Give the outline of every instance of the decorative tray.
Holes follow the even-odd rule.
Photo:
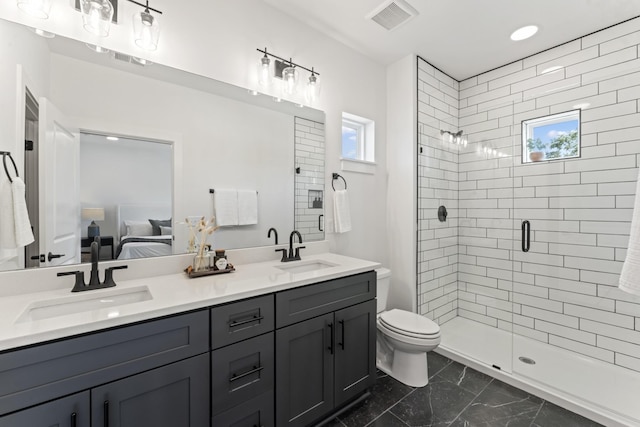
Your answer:
[[[193,271],[191,266],[186,269],[185,270],[189,278],[194,278],[213,275],[228,273],[235,271],[234,265],[229,265],[226,269],[222,270],[216,270],[212,268],[205,270],[197,272]]]

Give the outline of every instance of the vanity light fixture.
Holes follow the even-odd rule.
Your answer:
[[[102,37],[105,37],[109,35],[111,21],[112,21],[114,10],[113,6],[109,0],[81,0],[80,5],[83,19],[83,23],[85,30],[92,34]]]
[[[17,0],[17,5],[19,9],[36,18],[43,19],[48,19],[51,7],[51,0]]]
[[[111,51],[108,49],[104,48],[101,46],[87,43],[86,46],[90,49],[98,53],[108,53]]]
[[[313,67],[310,69],[299,64],[294,63],[290,57],[288,60],[274,54],[268,52],[266,47],[264,50],[258,49],[256,50],[263,54],[258,65],[258,80],[262,86],[271,83],[273,76],[282,79],[282,93],[284,97],[289,97],[295,94],[297,91],[299,80],[299,70],[304,70],[310,73],[305,90],[305,98],[308,103],[313,103],[318,99],[320,91],[319,73]],[[275,65],[272,76],[271,58],[276,58]]]
[[[157,49],[160,32],[160,25],[157,18],[152,15],[151,11],[161,14],[163,13],[156,9],[149,7],[149,1],[147,0],[145,4],[143,4],[133,0],[127,0],[145,9],[141,12],[137,13],[133,15],[134,33],[134,38],[136,45],[146,50],[153,51]]]
[[[258,80],[260,85],[265,86],[269,86],[271,83],[271,61],[267,53],[267,48],[265,47],[264,51],[264,55],[262,56],[258,65]]]
[[[260,93],[256,90],[252,89],[248,89],[248,93],[253,96],[258,96],[259,94]]]
[[[55,34],[38,28],[32,28],[33,31],[38,35],[45,38],[49,38],[50,39],[55,37]]]
[[[538,27],[534,25],[530,25],[518,29],[513,32],[510,37],[512,41],[521,41],[529,38],[536,34],[538,30]]]

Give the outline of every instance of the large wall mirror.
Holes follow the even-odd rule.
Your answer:
[[[19,100],[0,121],[24,126],[25,151],[14,156],[24,163],[27,204],[36,242],[13,253],[0,251],[0,270],[60,265],[87,261],[89,246],[97,224],[102,242],[101,259],[126,259],[184,253],[188,251],[188,222],[204,216],[207,220],[223,210],[237,209],[241,221],[219,229],[209,240],[214,248],[230,249],[274,245],[274,237],[268,238],[268,229],[276,228],[282,244],[294,228],[300,231],[305,241],[323,240],[324,170],[324,112],[251,94],[248,90],[157,64],[142,64],[135,58],[113,52],[99,53],[83,43],[61,37],[45,38],[18,24],[0,20],[1,52],[0,77],[11,77],[2,83],[2,91],[13,88]],[[230,193],[255,193],[255,198],[237,206],[224,201]],[[0,149],[13,149],[20,144],[3,142]]]

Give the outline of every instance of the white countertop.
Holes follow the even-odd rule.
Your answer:
[[[236,272],[189,279],[185,273],[118,281],[115,271],[116,287],[71,294],[73,276],[69,277],[69,289],[59,289],[0,298],[0,351],[71,336],[215,305],[293,288],[309,284],[373,270],[380,267],[379,263],[328,253],[306,256],[302,261],[283,263],[273,261],[235,265]],[[147,286],[152,299],[128,304],[57,316],[42,320],[19,321],[24,312],[44,301],[92,297],[102,294],[106,296],[129,288],[133,289]],[[292,273],[277,268],[310,263],[315,261],[336,265],[308,272]]]

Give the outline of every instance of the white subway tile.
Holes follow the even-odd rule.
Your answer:
[[[570,328],[536,319],[535,320],[535,329],[541,331],[554,335],[591,345],[596,345],[596,335],[592,333],[587,332],[572,328]]]
[[[567,77],[587,73],[592,71],[614,66],[622,62],[629,61],[637,58],[637,50],[636,46],[627,48],[601,56],[567,67],[566,72]]]
[[[604,93],[617,90],[626,88],[636,86],[640,84],[640,72],[635,72],[637,73],[632,73],[614,77],[606,80],[604,80],[598,83],[599,89],[599,93]]]
[[[560,66],[566,68],[572,65],[584,62],[591,59],[598,57],[598,46],[594,46],[589,48],[574,51],[560,57],[557,57],[549,61],[541,63],[537,67],[538,74],[551,67]]]
[[[549,344],[571,351],[611,363],[614,363],[614,352],[593,346],[581,343],[577,341],[553,335],[549,335]]]
[[[538,97],[536,100],[536,107],[538,108],[547,107],[552,105],[571,101],[575,101],[590,97],[598,94],[598,84],[592,84],[576,88],[571,88],[547,95]]]
[[[549,299],[549,289],[541,286],[530,285],[513,281],[513,292],[536,297]]]
[[[513,332],[518,335],[520,335],[534,339],[538,341],[545,342],[545,344],[548,340],[548,334],[544,332],[533,329],[519,325],[514,324],[513,328]]]
[[[563,58],[581,49],[581,40],[575,40],[529,57],[522,60],[524,68],[529,68],[529,67],[548,62],[550,66],[540,67],[541,71],[553,65],[561,65],[562,59]],[[557,63],[553,60],[557,58],[561,59]]]
[[[635,113],[637,112],[637,104],[635,99],[631,101],[619,102],[616,104],[599,107],[590,107],[582,111],[581,116],[581,120],[583,124],[592,121]]]
[[[458,314],[460,317],[467,318],[474,321],[486,324],[490,326],[497,327],[497,319],[469,311],[462,309],[458,309]]]
[[[636,126],[637,127],[633,127],[625,129],[621,129],[605,132],[598,132],[598,145],[623,142],[628,141],[637,141],[640,130],[640,127]]]
[[[576,317],[570,316],[563,314],[545,310],[542,310],[534,307],[526,306],[522,306],[522,315],[552,323],[558,324],[564,326],[573,328],[578,330],[579,324],[579,319]]]
[[[576,105],[585,103],[590,105],[587,107],[583,107],[581,111],[588,111],[589,108],[593,108],[615,104],[619,99],[615,91],[611,91],[609,92],[584,98],[579,100],[580,101],[573,100],[569,102],[558,103],[551,106],[550,109],[551,114],[556,113],[565,112],[570,110],[574,110]],[[584,146],[584,137],[582,142]]]
[[[585,184],[581,185],[568,185],[556,186],[536,187],[536,197],[563,197],[586,196],[594,196],[598,194],[598,188],[596,184]]]
[[[612,325],[630,329],[634,329],[634,317],[586,307],[569,304],[565,304],[564,309],[564,313],[568,315],[574,316],[593,321]]]
[[[623,182],[621,183],[606,183],[598,184],[598,195],[635,195],[636,187],[636,183],[632,182]],[[634,155],[629,157],[635,157]]]
[[[488,86],[489,91],[495,90],[501,87],[507,86],[513,83],[517,82],[528,81],[536,77],[536,72],[535,68],[527,68],[511,74],[489,81]],[[516,92],[518,90],[512,90],[512,92]]]
[[[535,284],[538,286],[543,286],[549,288],[570,292],[578,293],[595,296],[597,295],[597,286],[592,283],[587,283],[574,280],[568,280],[549,276],[535,275]]]
[[[603,348],[607,349],[630,356],[637,356],[640,352],[640,345],[634,344],[628,342],[610,338],[605,336],[599,335],[597,341],[597,346]]]
[[[549,254],[566,255],[590,258],[596,258],[610,260],[615,260],[615,252],[613,248],[602,247],[586,246],[563,244],[550,243],[549,246]]]
[[[555,220],[570,219],[568,218],[564,218],[564,211],[561,209],[514,209],[514,216],[517,218],[521,218],[530,220],[534,219],[549,220]]]
[[[620,63],[619,63],[586,73],[581,75],[582,80],[582,84],[587,84],[593,82],[599,82],[608,79],[617,78],[618,76],[625,75],[635,72],[640,65],[640,60],[636,59]],[[635,45],[632,49],[636,49]]]
[[[542,175],[523,173],[523,186],[527,187],[532,186],[532,187],[549,186],[562,186],[576,184],[580,184],[580,174],[576,173],[570,173],[546,174]],[[536,172],[536,167],[528,167],[523,169],[526,171]],[[559,164],[564,168],[564,162],[549,163],[551,164]],[[547,166],[542,164],[539,166]],[[517,169],[513,172],[518,172]]]
[[[625,169],[616,169],[603,171],[587,172],[581,172],[581,184],[594,183],[624,182],[636,182],[638,175],[638,168],[629,168]],[[640,141],[631,143],[637,143],[640,147]]]
[[[640,317],[640,303],[634,303],[623,301],[616,301],[616,312],[621,314],[625,314],[631,316]]]
[[[523,99],[529,99],[555,92],[559,90],[563,90],[574,87],[580,86],[580,78],[576,77],[569,78],[565,78],[564,70],[559,70],[559,71],[536,76],[527,80],[511,84],[511,89],[512,93],[523,92]]]
[[[610,222],[618,221],[622,222],[627,221],[631,221],[633,209],[601,209],[564,209],[564,218],[568,220],[595,221],[612,221]]]
[[[630,232],[630,222],[598,222],[580,221],[580,232],[585,233],[613,234],[618,235],[624,235],[629,236]]]
[[[600,197],[575,197],[553,198],[549,199],[549,206],[552,208],[616,208],[616,201],[614,196],[602,196]]]
[[[615,364],[623,367],[637,371],[640,371],[640,359],[635,357],[628,356],[620,353],[615,353]]]
[[[629,114],[622,116],[582,123],[581,132],[585,134],[618,130],[620,129],[636,127],[640,121],[640,114]]]
[[[580,271],[577,269],[573,269],[560,267],[550,266],[546,266],[542,269],[539,265],[526,263],[522,265],[522,272],[539,275],[551,276],[569,280],[579,280],[580,276]]]
[[[633,154],[640,154],[640,140],[635,140],[637,141],[632,141],[620,143],[616,144],[616,152],[618,155]]]
[[[515,303],[522,304],[524,310],[524,306],[530,306],[535,307],[546,310],[562,313],[563,308],[563,304],[559,301],[555,301],[544,298],[540,298],[523,294],[515,293],[513,295],[513,300]]]
[[[565,169],[567,173],[574,172],[588,171],[605,170],[611,170],[629,168],[635,167],[635,156],[631,155],[620,156],[597,159],[582,159],[566,162]],[[594,123],[598,123],[603,121],[593,122]],[[638,119],[640,119],[640,115],[638,115]]]
[[[554,243],[558,243],[579,244],[596,246],[596,235],[592,234],[576,233],[569,233],[557,231],[540,231],[539,225],[537,222],[532,225],[532,229],[534,232],[534,239],[538,241]]]
[[[458,305],[459,309],[466,310],[472,312],[481,314],[486,315],[487,313],[487,309],[485,305],[483,305],[468,301],[464,300],[459,300]]]
[[[612,261],[589,258],[582,258],[566,256],[564,258],[565,267],[574,268],[584,270],[604,272],[618,274],[621,272],[623,263],[619,261]]]
[[[583,48],[585,48],[606,42],[606,41],[620,37],[633,32],[640,30],[640,19],[636,18],[619,24],[602,31],[599,31],[581,38]]]
[[[499,78],[503,76],[517,72],[523,69],[523,61],[518,61],[513,63],[503,66],[494,70],[489,71],[478,76],[477,77],[478,84],[482,83]]]

